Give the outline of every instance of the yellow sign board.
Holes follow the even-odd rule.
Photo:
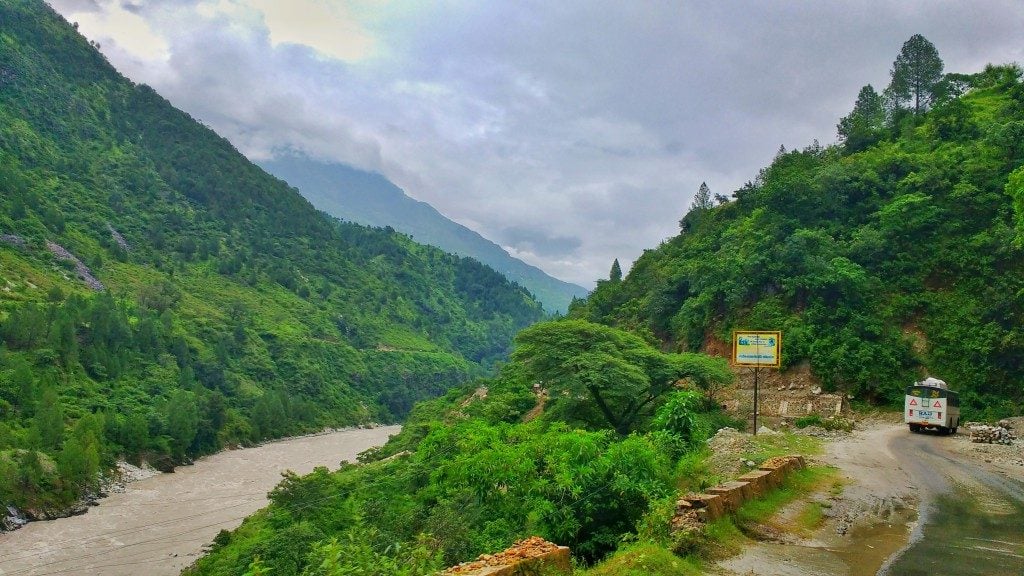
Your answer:
[[[764,367],[773,367],[777,368],[781,366],[781,348],[782,342],[781,331],[733,331],[733,348],[732,363],[737,366]]]

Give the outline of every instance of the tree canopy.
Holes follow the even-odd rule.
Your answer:
[[[674,388],[679,380],[689,378],[701,384],[731,380],[732,376],[724,360],[691,353],[675,354],[659,352],[635,335],[615,328],[578,320],[539,323],[520,332],[512,358],[524,366],[527,374],[538,381],[557,399],[564,396],[571,400],[585,397],[596,406],[606,423],[622,434],[627,433],[640,415],[656,401]]]
[[[1024,291],[1024,177],[1020,176],[1024,159],[1024,85],[1019,65],[989,66],[980,72],[950,76],[961,87],[934,101],[922,90],[920,114],[879,125],[877,95],[867,86],[860,91],[854,111],[840,122],[843,145],[782,151],[751,181],[733,193],[735,200],[707,210],[700,225],[642,254],[619,285],[599,284],[588,299],[573,306],[567,317],[617,325],[654,338],[662,349],[702,350],[726,347],[733,329],[781,330],[787,335],[782,366],[806,368],[827,389],[855,395],[860,402],[898,403],[905,385],[927,374],[938,375],[963,393],[964,409],[978,419],[1020,413],[1024,398],[1019,383],[1024,377],[1024,308],[1019,297]],[[921,89],[936,79],[934,61],[929,74],[919,76]],[[900,59],[899,74],[909,73],[904,65],[916,40]]]
[[[860,90],[852,112],[847,116],[842,118],[837,126],[839,137],[848,151],[855,151],[864,149],[879,140],[885,127],[885,112],[882,98],[869,83]]]
[[[891,80],[887,92],[895,105],[901,107],[907,102],[912,103],[912,108],[915,115],[922,113],[935,101],[938,88],[942,79],[943,63],[934,45],[920,34],[915,34],[903,44],[890,72]]]

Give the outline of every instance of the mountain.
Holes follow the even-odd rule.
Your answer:
[[[564,313],[574,298],[583,299],[588,292],[585,288],[553,278],[537,268],[510,256],[504,249],[473,231],[448,219],[428,204],[411,198],[401,189],[381,175],[352,168],[344,165],[325,163],[294,155],[288,155],[259,163],[263,168],[294,186],[316,207],[341,219],[372,226],[390,226],[413,237],[416,241],[439,247],[450,252],[475,259],[489,266],[530,291],[549,311]]]
[[[719,552],[743,527],[728,515],[705,529],[668,532],[679,496],[719,482],[723,469],[709,459],[707,438],[723,426],[745,426],[722,412],[712,390],[735,375],[726,362],[732,329],[781,330],[783,367],[793,376],[853,395],[857,406],[873,402],[901,409],[904,386],[930,372],[960,390],[965,418],[982,420],[1020,413],[1024,359],[1024,92],[1019,66],[1000,66],[972,75],[947,75],[928,112],[897,108],[857,111],[839,124],[846,136],[840,144],[779,153],[770,165],[723,203],[700,199],[681,221],[681,234],[644,253],[625,279],[614,273],[564,317],[519,332],[513,354],[497,375],[416,405],[402,432],[383,447],[360,455],[361,465],[286,479],[270,495],[271,504],[231,533],[223,533],[187,574],[215,576],[266,571],[276,575],[423,574],[504,549],[527,533],[566,545],[582,566],[612,554],[608,563],[582,573],[679,574]],[[805,450],[800,435],[779,434],[773,451]]]
[[[325,427],[402,419],[414,402],[486,373],[507,355],[514,333],[545,316],[540,304],[521,288],[480,263],[416,243],[394,231],[341,222],[317,210],[289,186],[248,161],[224,139],[173,106],[152,89],[124,79],[84,37],[41,1],[0,0],[0,347],[0,502],[47,513],[96,488],[97,473],[120,456],[168,465],[221,448]]]
[[[773,163],[721,205],[692,209],[682,220],[683,233],[644,253],[622,282],[602,281],[588,300],[571,310],[569,316],[627,327],[670,349],[729,351],[733,329],[783,330],[783,367],[806,366],[827,389],[843,391],[863,400],[902,405],[903,386],[932,374],[963,393],[965,420],[1018,412],[1024,397],[1024,293],[1024,87],[1018,66],[991,66],[974,75],[946,75],[945,93],[926,114],[901,109],[865,114],[861,104],[839,126],[849,134],[841,145],[780,152]]]

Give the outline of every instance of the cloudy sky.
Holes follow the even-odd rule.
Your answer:
[[[975,72],[988,63],[1024,62],[1024,9],[1019,0],[908,0],[845,2],[546,0],[471,1],[451,0],[50,0],[54,7],[100,45],[110,61],[132,80],[151,85],[172,102],[224,135],[253,160],[287,149],[381,173],[418,198],[554,276],[589,287],[606,274],[615,257],[626,267],[643,251],[674,235],[702,180],[716,193],[730,194],[771,160],[779,146],[802,148],[813,142],[833,143],[837,119],[849,112],[860,87],[869,82],[881,91],[903,42],[917,32],[934,42],[949,71]]]

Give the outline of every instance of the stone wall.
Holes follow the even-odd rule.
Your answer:
[[[481,555],[477,560],[457,565],[442,572],[439,576],[519,576],[536,573],[538,568],[542,568],[569,576],[572,572],[570,549],[546,541],[539,537],[530,537],[499,553]]]
[[[672,521],[674,530],[683,530],[697,528],[704,523],[711,522],[727,514],[735,513],[745,502],[761,497],[771,490],[779,488],[787,475],[806,466],[804,458],[798,455],[769,458],[759,468],[744,475],[731,482],[724,483],[709,489],[704,494],[689,494],[677,501],[675,515]]]

